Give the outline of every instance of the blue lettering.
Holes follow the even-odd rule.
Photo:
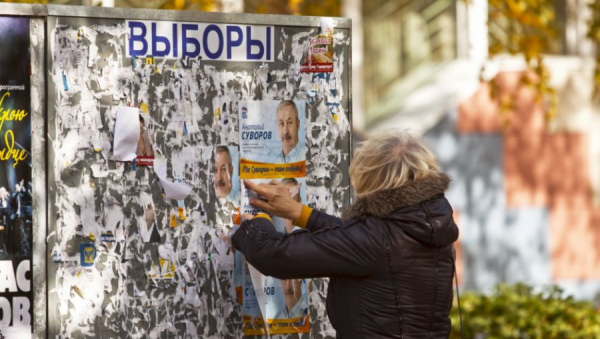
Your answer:
[[[241,45],[243,41],[243,33],[242,29],[238,26],[227,26],[227,59],[232,59],[232,47],[242,46]],[[232,39],[232,33],[235,33],[233,32],[237,33],[237,39],[235,40]]]
[[[267,60],[271,60],[271,49],[270,44],[271,46],[271,27],[266,27],[266,58]]]
[[[182,24],[182,57],[188,56],[193,58],[198,56],[200,53],[200,44],[198,40],[192,37],[187,37],[187,31],[198,30],[198,24]],[[191,44],[195,47],[192,53],[187,50],[187,44]]]
[[[272,137],[272,132],[270,131],[256,131],[252,132],[242,132],[241,137],[243,140],[247,140],[247,139],[251,140],[258,139],[270,140]]]
[[[152,56],[158,57],[162,57],[167,56],[170,52],[170,44],[168,38],[162,36],[158,36],[156,30],[156,24],[154,21],[151,25],[152,39]],[[162,51],[158,50],[158,43],[162,43],[165,47]]]
[[[204,51],[207,57],[211,59],[215,59],[219,57],[223,50],[223,35],[219,27],[213,24],[209,24],[206,28],[203,35],[203,39]],[[217,34],[218,40],[218,47],[216,52],[214,53],[210,51],[208,41],[208,35],[213,31]]]
[[[261,41],[259,40],[253,40],[251,37],[251,26],[247,26],[246,28],[247,48],[247,59],[250,60],[259,60],[263,57],[264,53],[264,47]],[[255,54],[252,53],[252,48],[253,46],[257,46],[259,50],[259,52]]]
[[[178,49],[177,30],[177,24],[175,23],[174,22],[172,26],[173,28],[173,57],[177,58],[178,56]]]
[[[140,55],[147,55],[148,44],[145,38],[146,32],[146,27],[142,22],[129,21],[130,34],[129,39],[129,54],[133,57]],[[143,47],[139,50],[134,50],[135,42],[137,41],[141,42]],[[138,27],[141,31],[141,34],[137,35],[134,34],[134,29]]]

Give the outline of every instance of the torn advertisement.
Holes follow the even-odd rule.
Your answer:
[[[143,191],[140,196],[140,202],[143,207],[144,216],[138,216],[138,231],[142,238],[143,242],[147,242],[160,243],[161,237],[159,231],[155,206],[151,195]]]
[[[192,190],[192,186],[182,182],[173,182],[167,179],[167,163],[166,159],[162,158],[158,158],[154,160],[154,170],[159,180],[165,194],[168,199],[180,200],[184,200],[188,196]]]
[[[217,201],[217,225],[228,229],[229,231],[233,227],[240,203],[239,159],[238,147],[232,146],[220,145],[215,147],[213,161],[214,165],[213,169],[213,186]]]
[[[321,33],[318,36],[309,38],[308,48],[304,55],[300,71],[306,73],[311,73],[315,72],[320,73],[328,73],[333,72],[334,37],[333,34],[334,28],[337,23],[334,18],[320,18]]]
[[[239,223],[240,190],[239,171],[239,155],[238,148],[234,146],[219,145],[214,148],[213,161],[213,176],[212,180],[213,184],[213,191],[216,197],[215,201],[216,219],[216,233],[217,237],[213,243],[217,252],[221,255],[219,263],[223,269],[234,270],[234,285],[237,291],[241,288],[241,271],[234,269],[235,265],[240,265],[241,263],[236,261],[236,257],[232,248],[229,234],[231,233],[235,225]]]
[[[133,161],[137,156],[138,142],[140,139],[140,131],[141,127],[139,115],[139,109],[134,107],[124,107],[122,106],[117,109],[114,131],[114,139],[112,160],[119,161]]]
[[[136,149],[136,165],[143,166],[152,166],[154,159],[154,141],[151,132],[149,128],[151,119],[149,114],[145,113],[142,109],[137,109],[139,114],[138,113],[139,125],[139,137]]]
[[[308,310],[309,304],[309,287],[312,281],[305,279],[294,279],[282,280],[275,278],[261,275],[261,287],[266,295],[264,304],[259,305],[265,308],[263,312],[271,334],[300,333],[308,333],[310,329],[310,319]],[[306,178],[285,178],[283,179],[253,179],[252,182],[269,184],[272,180],[277,180],[287,188],[293,199],[307,204],[306,193]],[[288,234],[301,229],[294,225],[292,220],[276,217],[272,217],[273,224],[278,232]],[[242,208],[245,213],[255,214],[263,212],[251,206],[248,202],[251,198],[258,199],[256,193],[247,189],[243,186],[244,191]]]

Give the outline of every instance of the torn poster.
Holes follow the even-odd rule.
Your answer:
[[[305,113],[305,103],[301,101],[282,100],[261,102],[251,101],[241,104],[240,125],[241,178],[258,183],[268,183],[275,180],[284,185],[295,200],[306,203],[306,153],[304,129]],[[259,274],[252,274],[252,280],[258,302],[267,326],[261,328],[258,323],[245,313],[245,334],[250,335],[260,331],[267,334],[306,333],[310,331],[310,322],[308,308],[308,288],[310,281],[301,279],[281,280]],[[250,198],[260,198],[243,185],[242,206],[243,213],[256,214],[260,211],[249,204]],[[279,233],[291,233],[297,229],[291,220],[276,217],[272,217],[273,224]]]
[[[310,330],[310,320],[308,311],[309,301],[308,296],[310,289],[311,281],[307,279],[294,279],[282,280],[267,276],[261,275],[260,285],[266,296],[264,307],[264,316],[268,324],[270,334],[298,333],[308,333]],[[293,198],[306,204],[306,187],[305,178],[286,178],[282,179],[275,179],[283,184],[288,190]],[[289,234],[301,228],[294,226],[292,220],[274,217],[272,219],[274,225],[278,232]],[[244,197],[249,197],[243,200],[243,210],[253,214],[261,212],[246,203],[251,198],[258,198],[255,192],[248,190],[244,187]],[[255,179],[254,182],[261,183],[267,183],[274,179]],[[257,285],[253,282],[256,289]]]
[[[185,199],[189,195],[193,187],[183,182],[174,182],[167,179],[167,163],[166,159],[162,158],[158,158],[154,160],[154,170],[159,180],[165,194],[168,199],[181,200]]]
[[[219,145],[214,147],[213,162],[213,190],[216,197],[216,235],[219,237],[213,242],[217,251],[222,255],[220,263],[223,268],[229,269],[233,269],[233,277],[237,301],[241,304],[243,299],[242,294],[242,258],[241,253],[233,251],[230,239],[230,235],[233,231],[235,226],[240,224],[240,216],[239,212],[240,200],[239,157],[238,147],[232,146]]]
[[[139,121],[139,138],[137,143],[136,154],[136,165],[143,166],[152,166],[154,158],[154,155],[152,134],[150,131],[150,120],[151,118],[149,114],[144,112],[142,109],[138,109],[139,115],[138,117]]]
[[[230,228],[236,223],[235,220],[240,204],[239,155],[237,147],[220,145],[215,147],[214,154],[214,172],[213,184],[214,192],[217,198],[218,205],[217,222],[218,226]]]
[[[333,32],[336,25],[335,19],[331,18],[320,18],[321,33],[318,36],[310,38],[307,50],[304,55],[302,64],[300,70],[307,73],[316,72],[322,73],[324,72],[328,73],[333,72],[333,60],[334,48],[333,44],[334,40]]]
[[[141,135],[140,132],[141,126],[139,114],[139,109],[134,107],[122,107],[122,106],[117,109],[114,133],[114,139],[112,160],[119,161],[133,161],[137,156],[138,143]]]
[[[266,319],[262,316],[263,312],[260,307],[258,295],[263,296],[262,303],[266,304],[262,287],[263,275],[248,264],[244,257],[243,260],[243,279],[244,283],[243,306],[243,320],[244,336],[268,334],[264,325]],[[253,283],[253,274],[255,277],[256,284]]]

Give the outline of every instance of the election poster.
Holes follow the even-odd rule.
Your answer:
[[[304,100],[284,100],[276,101],[270,100],[268,101],[249,101],[240,103],[240,150],[241,154],[240,175],[241,179],[249,179],[299,177],[306,177],[306,144],[305,125],[306,105]]]
[[[214,148],[213,184],[214,192],[217,198],[217,217],[216,224],[222,228],[231,229],[236,222],[236,215],[239,215],[238,208],[240,204],[239,158],[238,148],[233,146],[219,145]]]
[[[0,84],[0,338],[31,338],[32,324],[33,297],[31,285],[32,236],[32,182],[30,91],[30,23],[28,18],[8,17],[0,17]]]
[[[293,198],[300,202],[306,203],[306,169],[305,102],[300,100],[281,100],[277,101],[250,101],[240,104],[240,179],[267,184],[274,180],[286,187]],[[254,279],[250,275],[244,274],[244,286],[253,285],[260,297],[252,294],[247,302],[244,298],[244,329],[246,335],[268,334],[307,333],[310,329],[310,322],[308,310],[308,297],[310,281],[303,279],[282,280],[262,275]],[[256,214],[261,212],[249,204],[250,199],[260,198],[256,193],[248,189],[242,184],[241,210],[245,213]],[[272,221],[278,232],[290,234],[300,228],[293,226],[293,221],[272,216]],[[257,311],[262,311],[262,317],[256,318]],[[268,327],[264,328],[265,322]]]
[[[214,242],[215,249],[221,254],[220,264],[224,269],[233,270],[233,281],[235,289],[237,302],[242,305],[243,299],[243,273],[242,254],[239,252],[234,252],[231,244],[230,237],[234,231],[234,227],[240,223],[240,216],[239,212],[240,200],[239,157],[239,151],[237,146],[218,145],[214,147],[213,158],[213,188],[216,199],[216,233],[218,237]]]

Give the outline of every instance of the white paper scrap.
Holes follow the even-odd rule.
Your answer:
[[[270,338],[269,328],[266,316],[266,311],[267,297],[264,290],[264,275],[261,273],[248,262],[248,266],[257,301],[262,315],[263,316],[267,338]]]
[[[124,107],[122,106],[117,109],[114,133],[114,140],[112,160],[119,161],[132,161],[137,157],[136,152],[140,134],[139,109],[134,107]]]
[[[181,200],[185,199],[189,195],[193,187],[183,182],[179,183],[173,182],[167,179],[167,164],[166,159],[162,158],[156,158],[154,161],[154,170],[159,179],[161,185],[165,193],[166,197],[170,199]]]

